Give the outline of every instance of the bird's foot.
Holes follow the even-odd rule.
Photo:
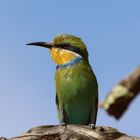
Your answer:
[[[63,121],[60,125],[66,129],[67,128],[67,124],[64,122]]]
[[[93,124],[89,124],[89,126],[91,129],[95,129],[95,125]]]

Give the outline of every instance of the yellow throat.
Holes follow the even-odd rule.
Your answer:
[[[64,64],[72,60],[78,56],[79,55],[70,51],[58,48],[52,48],[51,50],[50,48],[50,53],[53,60],[54,60],[56,64]]]

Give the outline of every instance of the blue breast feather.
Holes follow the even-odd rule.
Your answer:
[[[71,61],[68,62],[68,63],[57,65],[56,69],[59,70],[57,69],[62,69],[68,67],[68,66],[72,66],[80,62],[82,59],[81,57],[77,57]]]

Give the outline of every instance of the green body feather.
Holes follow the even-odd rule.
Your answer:
[[[98,87],[97,83],[96,78],[90,66],[87,62],[83,61],[82,61],[72,66],[66,68],[58,69],[56,72],[56,89],[57,95],[56,99],[58,114],[59,119],[60,123],[64,122],[68,124],[90,124],[90,123],[95,125],[96,121],[97,112],[98,92]]]

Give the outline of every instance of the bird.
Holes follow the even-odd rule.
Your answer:
[[[50,52],[50,54],[53,60],[56,64],[55,83],[56,81],[56,102],[58,118],[60,124],[65,125],[71,124],[80,125],[88,125],[92,128],[95,128],[98,108],[98,83],[95,75],[89,63],[87,47],[80,37],[75,36],[70,34],[60,34],[55,37],[51,43],[45,42],[34,42],[26,44],[28,45],[33,45],[48,48]]]

